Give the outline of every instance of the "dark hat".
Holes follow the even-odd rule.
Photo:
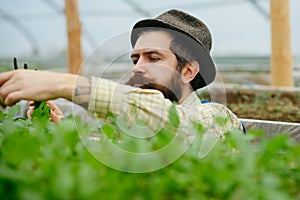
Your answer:
[[[200,66],[200,70],[199,73],[191,83],[194,90],[204,87],[209,84],[214,80],[216,73],[215,65],[210,54],[212,43],[212,38],[209,30],[205,24],[201,21],[193,16],[184,12],[177,10],[170,10],[160,15],[153,19],[148,19],[142,20],[136,23],[133,27],[131,35],[131,42],[132,46],[134,46],[138,37],[138,36],[134,30],[139,28],[154,27],[159,27],[171,29],[182,33],[188,36],[196,41],[199,46],[197,50],[197,60]]]

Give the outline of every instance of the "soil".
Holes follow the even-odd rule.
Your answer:
[[[300,123],[300,93],[292,92],[275,92],[277,91],[259,92],[259,93],[252,91],[238,91],[234,91],[226,92],[227,107],[233,111],[238,117],[242,118],[257,119],[277,121],[290,122]],[[206,95],[205,98],[210,99]]]

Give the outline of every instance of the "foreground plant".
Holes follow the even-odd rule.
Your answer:
[[[82,123],[79,118],[68,117],[58,125],[50,122],[46,115],[41,115],[33,120],[23,119],[14,119],[14,115],[18,112],[18,106],[14,106],[6,113],[0,112],[0,199],[280,199],[300,199],[300,145],[284,134],[275,136],[271,138],[265,137],[261,131],[248,131],[247,136],[234,131],[228,134],[225,141],[217,143],[209,155],[202,159],[198,158],[199,145],[201,141],[201,127],[199,131],[199,135],[189,150],[173,163],[163,169],[147,173],[127,173],[118,171],[104,165],[93,156],[82,143],[82,136],[77,132],[102,134],[95,124]],[[105,136],[100,139],[114,141],[116,128],[113,124],[104,129]],[[162,141],[150,140],[148,145],[158,148],[171,138]],[[133,151],[137,150],[132,146],[127,148]],[[172,117],[176,120],[176,116],[172,113]],[[134,144],[139,148],[138,144]]]

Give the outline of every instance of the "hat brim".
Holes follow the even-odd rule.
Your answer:
[[[198,83],[200,84],[196,85],[192,85],[194,90],[205,87],[215,80],[216,72],[216,68],[213,60],[211,56],[207,50],[203,46],[200,41],[199,41],[191,35],[171,25],[159,20],[155,19],[145,19],[147,20],[142,20],[138,22],[133,26],[132,30],[136,30],[136,29],[140,28],[153,27],[159,27],[166,28],[177,31],[186,35],[187,35],[195,40],[199,45],[199,53],[197,53],[197,62],[198,62],[200,66],[199,75],[196,76],[195,79],[200,79],[193,82]],[[131,44],[133,48],[135,44],[138,37],[136,33],[133,31],[131,33]]]

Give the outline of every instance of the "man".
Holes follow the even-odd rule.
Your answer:
[[[0,73],[0,88],[1,104],[6,105],[11,105],[22,99],[38,101],[59,98],[66,98],[97,114],[103,120],[109,112],[119,115],[125,115],[128,122],[133,122],[137,119],[146,123],[148,128],[155,132],[161,128],[169,121],[169,110],[173,104],[172,102],[176,102],[176,110],[180,120],[180,125],[184,127],[191,127],[191,122],[199,122],[212,131],[210,132],[220,138],[227,132],[234,128],[242,129],[242,125],[236,116],[224,106],[216,103],[202,104],[195,91],[210,84],[215,78],[215,68],[214,63],[209,53],[212,44],[210,32],[204,23],[198,19],[186,13],[176,10],[170,10],[153,19],[148,19],[140,21],[134,25],[131,35],[131,43],[133,47],[131,58],[134,65],[132,70],[133,74],[129,81],[124,85],[100,78],[93,77],[89,79],[81,76],[43,71],[21,70]],[[218,123],[216,118],[226,118],[222,124]]]

